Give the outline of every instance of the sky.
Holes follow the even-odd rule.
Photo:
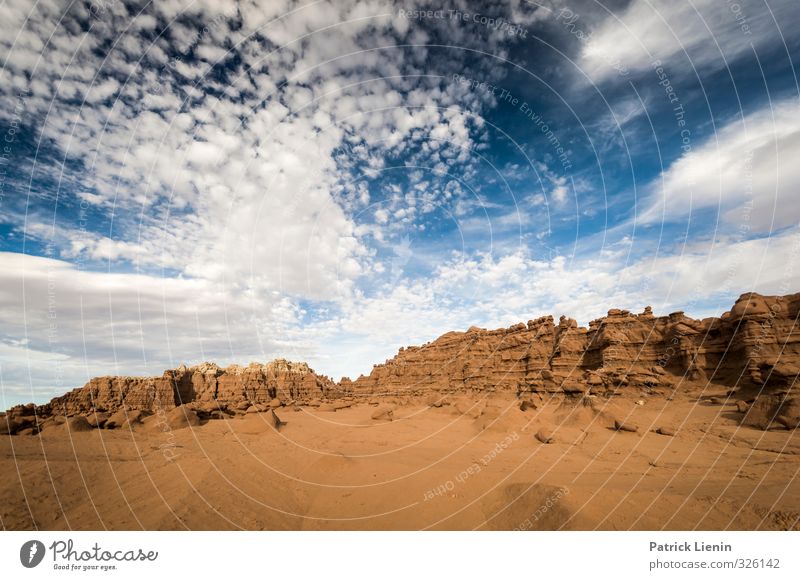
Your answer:
[[[27,401],[44,402],[99,375],[160,375],[163,369],[213,360],[221,365],[285,358],[306,361],[320,374],[356,378],[407,345],[423,344],[450,330],[503,327],[545,315],[569,315],[584,325],[613,307],[666,314],[680,309],[695,317],[719,316],[745,291],[787,295],[800,289],[800,90],[798,82],[800,11],[795,0],[565,0],[431,3],[376,0],[158,0],[4,0],[0,13],[0,407]]]

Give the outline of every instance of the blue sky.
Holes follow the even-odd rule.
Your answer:
[[[38,2],[11,0],[2,6],[0,49],[0,234],[0,376],[4,406],[27,400],[44,401],[99,374],[159,374],[164,368],[210,360],[225,364],[282,357],[308,361],[319,373],[356,377],[409,344],[424,343],[449,330],[504,326],[546,314],[568,314],[584,324],[614,307],[719,316],[742,292],[786,293],[798,291],[797,257],[800,252],[800,107],[797,73],[800,15],[794,1],[572,1],[430,4],[381,1],[280,1]]]

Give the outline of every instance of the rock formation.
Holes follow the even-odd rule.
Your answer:
[[[679,312],[657,317],[648,306],[639,315],[615,308],[585,328],[563,315],[556,325],[551,315],[503,329],[486,330],[473,327],[464,332],[450,332],[423,346],[402,348],[394,358],[374,367],[370,374],[352,381],[344,377],[338,384],[314,372],[305,364],[279,359],[266,364],[221,368],[211,362],[167,371],[160,377],[100,377],[42,406],[27,405],[11,408],[0,420],[0,434],[37,430],[43,418],[83,415],[99,426],[97,417],[121,411],[159,412],[185,405],[203,419],[223,417],[227,413],[263,412],[284,404],[322,404],[336,409],[335,401],[403,395],[441,402],[448,393],[480,395],[496,391],[523,398],[537,392],[568,397],[589,394],[606,396],[643,391],[662,396],[714,384],[734,391],[747,402],[744,424],[770,429],[779,417],[782,426],[796,425],[800,399],[794,399],[800,367],[800,332],[796,326],[800,315],[800,295],[768,296],[751,293],[740,296],[730,311],[717,318],[695,320]]]
[[[679,387],[683,383],[716,384],[773,393],[790,389],[800,373],[800,330],[796,325],[800,308],[800,294],[788,296],[763,296],[751,293],[739,298],[732,309],[718,318],[694,320],[679,312],[657,318],[647,306],[640,315],[617,309],[609,310],[607,316],[590,322],[588,328],[579,327],[575,320],[562,316],[558,324],[549,316],[497,330],[470,329],[465,332],[451,332],[424,346],[401,349],[397,356],[383,364],[376,365],[370,375],[340,383],[343,388],[356,394],[375,394],[388,393],[420,395],[433,391],[478,393],[495,391],[579,394],[591,391],[596,394],[634,387],[650,389]]]
[[[318,375],[305,364],[278,359],[266,364],[252,363],[246,367],[234,365],[224,368],[208,363],[165,371],[161,377],[99,377],[91,379],[86,385],[54,399],[48,404],[39,406],[29,405],[14,407],[7,412],[7,417],[13,417],[19,424],[6,430],[15,431],[34,422],[34,418],[55,415],[71,416],[85,413],[104,414],[122,410],[154,412],[166,411],[188,403],[206,415],[238,406],[262,404],[266,407],[275,400],[305,400],[313,398],[336,398],[340,393],[337,385],[327,377]],[[117,424],[109,419],[111,425]],[[0,424],[9,424],[1,420]]]

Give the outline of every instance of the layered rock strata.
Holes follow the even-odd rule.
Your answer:
[[[133,411],[154,412],[186,405],[205,419],[220,413],[266,410],[287,403],[303,404],[318,400],[356,399],[384,396],[425,396],[455,393],[480,395],[496,391],[525,398],[529,393],[610,395],[645,390],[653,394],[667,394],[714,385],[735,391],[741,399],[757,403],[745,417],[745,424],[767,428],[779,417],[783,426],[792,424],[799,405],[792,402],[800,373],[800,295],[768,296],[751,293],[740,296],[730,311],[717,318],[695,320],[679,312],[656,317],[649,306],[637,314],[615,308],[585,328],[563,315],[557,324],[551,315],[503,329],[486,330],[473,327],[465,332],[450,332],[423,346],[402,348],[396,356],[353,381],[346,378],[337,383],[312,371],[306,364],[279,359],[266,364],[222,367],[208,363],[165,371],[161,377],[99,377],[43,406],[28,405],[11,408],[0,420],[0,433],[13,433],[38,429],[43,418]]]
[[[274,400],[288,401],[321,398],[335,398],[341,394],[336,383],[327,377],[316,374],[307,364],[278,359],[265,364],[252,363],[245,367],[234,365],[222,368],[212,363],[207,363],[165,371],[161,377],[124,377],[110,376],[93,378],[84,386],[54,399],[46,405],[35,407],[36,411],[41,415],[60,414],[68,416],[92,411],[111,412],[121,409],[138,410],[153,412],[191,403],[200,408],[224,408],[242,405],[268,404]],[[32,405],[11,408],[10,413],[22,416],[34,409]]]
[[[772,392],[788,390],[796,384],[800,367],[800,330],[797,325],[800,308],[800,294],[785,296],[763,296],[751,293],[741,296],[731,310],[720,317],[696,320],[677,312],[664,316],[654,316],[650,307],[637,314],[617,309],[609,310],[607,316],[590,322],[588,328],[578,326],[575,320],[562,316],[557,324],[548,316],[500,330],[469,329],[465,332],[451,332],[426,345],[402,349],[394,358],[374,367],[371,373],[354,381],[342,380],[341,387],[356,394],[400,393],[418,395],[432,391],[481,393],[486,391],[583,393],[587,391],[604,392],[630,387],[650,388],[678,386],[682,383],[710,383]]]

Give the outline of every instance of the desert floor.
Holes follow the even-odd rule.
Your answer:
[[[68,431],[66,425],[51,426],[40,434],[0,438],[0,523],[4,529],[252,529],[257,530],[314,529],[586,529],[629,530],[800,529],[800,433],[739,427],[735,405],[714,405],[689,397],[673,399],[595,399],[568,403],[552,401],[523,412],[513,398],[494,397],[482,400],[461,400],[439,408],[395,403],[393,422],[371,420],[375,407],[364,403],[334,412],[307,407],[277,410],[285,425],[276,431],[268,422],[269,412],[209,421],[201,426],[170,430],[158,414],[131,430]],[[636,433],[613,430],[614,418],[639,426]],[[554,442],[544,445],[534,436],[543,429],[552,431]],[[652,430],[665,426],[677,430],[675,437],[658,434]]]

